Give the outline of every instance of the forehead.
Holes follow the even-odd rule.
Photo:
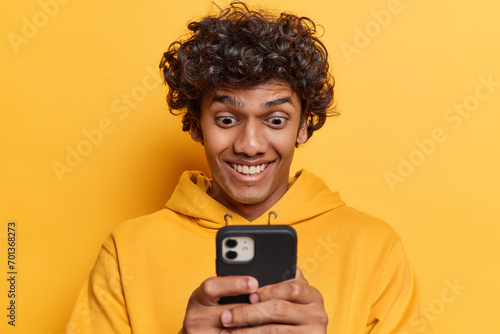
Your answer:
[[[229,105],[236,108],[243,109],[247,107],[254,107],[258,106],[262,109],[268,109],[279,104],[289,103],[295,107],[299,107],[300,103],[300,100],[298,96],[291,88],[289,84],[278,82],[269,82],[263,84],[247,88],[221,88],[205,96],[202,100],[202,109],[208,108],[214,105],[221,104]]]

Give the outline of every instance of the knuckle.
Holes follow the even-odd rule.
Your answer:
[[[242,307],[240,317],[241,315],[241,323],[239,324],[246,326],[259,326],[265,323],[266,321],[266,311],[262,309],[258,308],[255,308],[249,307],[247,308],[243,308]]]
[[[203,304],[208,300],[214,299],[217,293],[217,286],[216,282],[213,278],[209,278],[203,282],[202,283],[198,289],[194,291],[193,297],[199,302]]]
[[[321,327],[321,328],[325,328],[328,324],[329,323],[329,319],[327,314],[323,307],[320,308],[318,307],[315,312],[309,315],[309,317],[312,321],[312,323],[313,323]]]
[[[231,309],[230,310],[232,314],[233,319],[241,319],[245,317],[248,313],[245,306],[241,307],[238,306]]]
[[[214,290],[214,280],[211,278],[209,278],[202,283],[200,287],[203,292],[207,294],[211,294],[209,293]]]
[[[329,322],[328,315],[324,312],[320,313],[317,318],[318,323],[322,325],[323,326],[327,326]]]
[[[303,290],[302,285],[297,282],[292,282],[289,286],[289,293],[291,298],[294,299],[298,298],[301,294]]]
[[[264,323],[265,321],[265,315],[263,311],[264,310],[258,309],[257,310],[253,310],[250,314],[250,311],[248,315],[249,317],[249,324],[251,321],[251,325],[254,326],[258,326]]]
[[[184,317],[183,327],[186,329],[194,329],[199,328],[202,323],[203,323],[200,318],[193,315],[194,312],[187,312],[185,318]]]
[[[315,319],[315,323],[316,323],[322,327],[326,327],[329,322],[328,314],[326,312],[324,306],[323,297],[318,291],[317,295],[318,301],[314,303],[315,305],[316,312],[314,312],[314,314],[312,318]]]
[[[275,318],[282,318],[287,315],[288,310],[287,309],[287,303],[283,300],[278,300],[278,299],[272,301],[270,307],[271,307],[271,311]]]
[[[250,319],[251,315],[251,313],[248,308],[249,307],[246,307],[238,309],[239,313],[239,318],[240,318],[246,323],[248,323]]]

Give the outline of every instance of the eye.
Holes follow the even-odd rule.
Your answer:
[[[282,128],[286,125],[286,121],[289,120],[285,117],[281,117],[275,116],[276,117],[272,117],[266,120],[267,123],[274,128]]]
[[[215,118],[216,122],[219,126],[226,127],[228,127],[232,125],[237,122],[236,118],[228,116],[220,116]]]

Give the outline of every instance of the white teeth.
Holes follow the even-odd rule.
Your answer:
[[[248,175],[254,175],[258,174],[264,170],[266,168],[267,164],[265,163],[260,165],[254,166],[238,165],[234,163],[233,162],[232,167],[233,169],[243,174]]]

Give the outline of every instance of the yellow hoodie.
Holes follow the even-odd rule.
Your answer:
[[[429,326],[419,309],[418,292],[414,274],[405,254],[399,237],[386,223],[346,206],[337,192],[332,192],[321,179],[304,170],[291,177],[289,191],[268,211],[275,211],[277,216],[265,214],[251,222],[232,212],[206,194],[211,181],[199,172],[184,172],[165,208],[155,213],[120,224],[105,241],[92,271],[80,294],[66,329],[66,333],[132,333],[137,334],[178,333],[181,328],[188,299],[193,291],[207,278],[215,275],[215,235],[218,229],[226,224],[224,217],[229,212],[233,217],[227,224],[288,224],[296,229],[298,237],[298,264],[309,283],[322,293],[329,320],[328,333],[340,334],[349,333],[396,333],[401,334],[430,333]]]

